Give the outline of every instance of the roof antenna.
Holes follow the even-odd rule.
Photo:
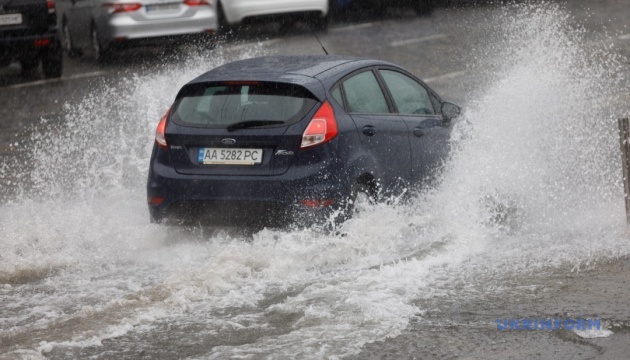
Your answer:
[[[319,38],[309,23],[307,23],[307,25],[310,30],[320,45],[326,55],[330,55],[329,54],[321,42]]]

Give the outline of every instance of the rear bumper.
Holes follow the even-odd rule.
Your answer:
[[[18,59],[28,57],[38,57],[53,52],[61,52],[60,42],[55,30],[50,32],[41,34],[32,34],[16,36],[12,36],[9,34],[0,34],[0,58],[7,59],[7,58]]]
[[[205,223],[215,223],[240,226],[281,225],[314,217],[325,220],[326,216],[345,205],[345,201],[350,196],[351,184],[343,177],[326,176],[326,174],[344,174],[338,162],[333,161],[292,167],[282,175],[272,176],[225,176],[183,175],[176,172],[173,168],[158,162],[153,155],[147,185],[148,200],[154,197],[164,198],[159,205],[148,205],[152,221],[160,222],[165,219],[173,219],[177,221],[192,221],[201,220]],[[301,200],[332,200],[332,205],[319,208],[313,208],[302,205]]]
[[[293,13],[299,13],[316,12],[321,13],[324,17],[328,12],[328,0],[276,0],[270,1],[248,0],[234,0],[224,4],[224,9],[229,22],[233,24],[240,23],[246,18],[274,15]]]
[[[204,9],[196,9],[190,16],[169,18],[169,17],[139,20],[125,14],[118,14],[109,18],[107,22],[107,37],[105,43],[119,39],[135,40],[136,39],[145,39],[201,33],[212,33],[216,31],[217,27],[217,19],[215,10],[211,7],[204,7]]]

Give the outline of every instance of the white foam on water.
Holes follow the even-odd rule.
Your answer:
[[[590,330],[574,330],[573,332],[579,336],[583,338],[589,339],[602,338],[608,337],[614,334],[611,330],[605,329],[592,329]]]
[[[151,76],[132,77],[101,86],[76,104],[67,104],[63,122],[33,135],[33,167],[9,163],[4,169],[31,180],[32,185],[23,189],[20,196],[0,206],[0,295],[0,337],[11,351],[35,350],[46,353],[72,348],[99,353],[99,348],[134,353],[143,343],[148,349],[196,340],[198,358],[251,357],[271,355],[305,358],[337,357],[357,353],[365,343],[399,335],[414,317],[423,317],[422,300],[443,296],[464,300],[477,291],[471,282],[492,284],[483,290],[489,294],[502,291],[502,278],[550,268],[570,270],[630,254],[630,244],[626,235],[614,116],[623,109],[607,100],[623,88],[622,66],[607,46],[585,45],[583,31],[571,25],[571,19],[559,5],[515,5],[491,11],[492,25],[487,36],[493,44],[479,61],[495,64],[485,75],[485,87],[472,95],[453,135],[453,152],[436,186],[420,191],[409,205],[376,205],[343,225],[344,236],[326,235],[308,230],[263,230],[249,239],[229,231],[184,230],[149,224],[145,200],[145,180],[155,126],[182,85],[204,71],[230,60],[264,54],[265,49],[239,49],[237,54],[217,50],[211,58],[196,54]],[[214,346],[200,347],[209,338],[218,339]],[[127,337],[141,340],[116,344]],[[238,336],[251,340],[232,343]]]

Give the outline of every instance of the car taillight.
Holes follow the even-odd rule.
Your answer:
[[[332,206],[334,204],[334,200],[328,199],[309,199],[305,200],[300,200],[300,203],[305,206],[309,208],[320,208]]]
[[[110,13],[130,12],[139,10],[142,6],[141,4],[137,3],[103,3],[102,6],[108,8]]]
[[[37,47],[45,47],[50,45],[50,39],[46,38],[41,38],[43,39],[38,39],[34,40],[34,46]]]
[[[210,1],[204,0],[184,0],[184,4],[190,6],[197,6],[210,5]]]
[[[335,138],[338,134],[337,122],[335,117],[333,108],[327,100],[320,106],[320,107],[312,118],[303,135],[300,148],[302,149],[326,143]]]
[[[147,197],[147,201],[149,205],[157,206],[161,204],[164,200],[164,197],[155,196],[153,197]]]
[[[168,146],[165,137],[165,130],[168,117],[170,113],[171,109],[169,109],[164,116],[163,116],[158,124],[156,131],[155,137],[155,141],[158,147],[164,149],[168,149]]]
[[[53,0],[47,0],[46,2],[49,15],[50,14],[54,14],[56,10],[55,7],[55,1]]]

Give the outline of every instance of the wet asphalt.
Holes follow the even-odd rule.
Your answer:
[[[494,298],[471,299],[464,303],[446,298],[434,298],[429,301],[440,302],[440,313],[428,313],[419,321],[412,322],[401,336],[366,345],[356,359],[445,358],[488,359],[508,358],[619,359],[628,358],[630,341],[630,259],[590,266],[587,270],[570,273],[532,274],[520,279],[515,279],[513,288]],[[429,16],[418,17],[410,10],[390,9],[384,14],[373,15],[349,14],[337,16],[328,32],[319,36],[329,53],[384,59],[402,65],[417,74],[444,97],[465,106],[470,94],[483,88],[490,72],[498,65],[489,61],[481,64],[476,61],[491,38],[485,38],[488,22],[493,20],[486,15],[499,4],[464,5],[458,6],[442,6]],[[32,129],[41,129],[63,121],[64,106],[75,103],[95,89],[108,83],[115,84],[123,78],[134,76],[148,76],[166,66],[176,65],[189,51],[196,51],[193,44],[173,49],[152,48],[128,50],[115,56],[109,64],[98,64],[87,56],[76,59],[65,58],[64,75],[60,81],[48,81],[40,77],[22,78],[18,64],[0,70],[0,162],[12,161],[28,150],[28,136]],[[630,8],[627,0],[578,0],[564,3],[576,22],[584,27],[588,41],[608,41],[612,51],[622,56],[620,60],[628,69],[630,54]],[[274,24],[242,29],[229,38],[221,40],[215,50],[223,54],[236,53],[249,46],[260,46],[275,54],[317,54],[323,52],[308,28],[299,24],[287,31]],[[499,331],[495,323],[496,318],[524,318],[534,316],[542,318],[567,317],[600,317],[614,333],[612,337],[586,339],[568,331]],[[0,178],[0,188],[10,189],[16,180],[12,173]],[[619,94],[618,104],[627,103],[630,98],[627,91]],[[628,106],[619,106],[619,116],[628,116]],[[531,286],[532,291],[523,292],[522,287]],[[446,323],[441,321],[445,316],[451,320]],[[429,302],[423,308],[433,308]]]

